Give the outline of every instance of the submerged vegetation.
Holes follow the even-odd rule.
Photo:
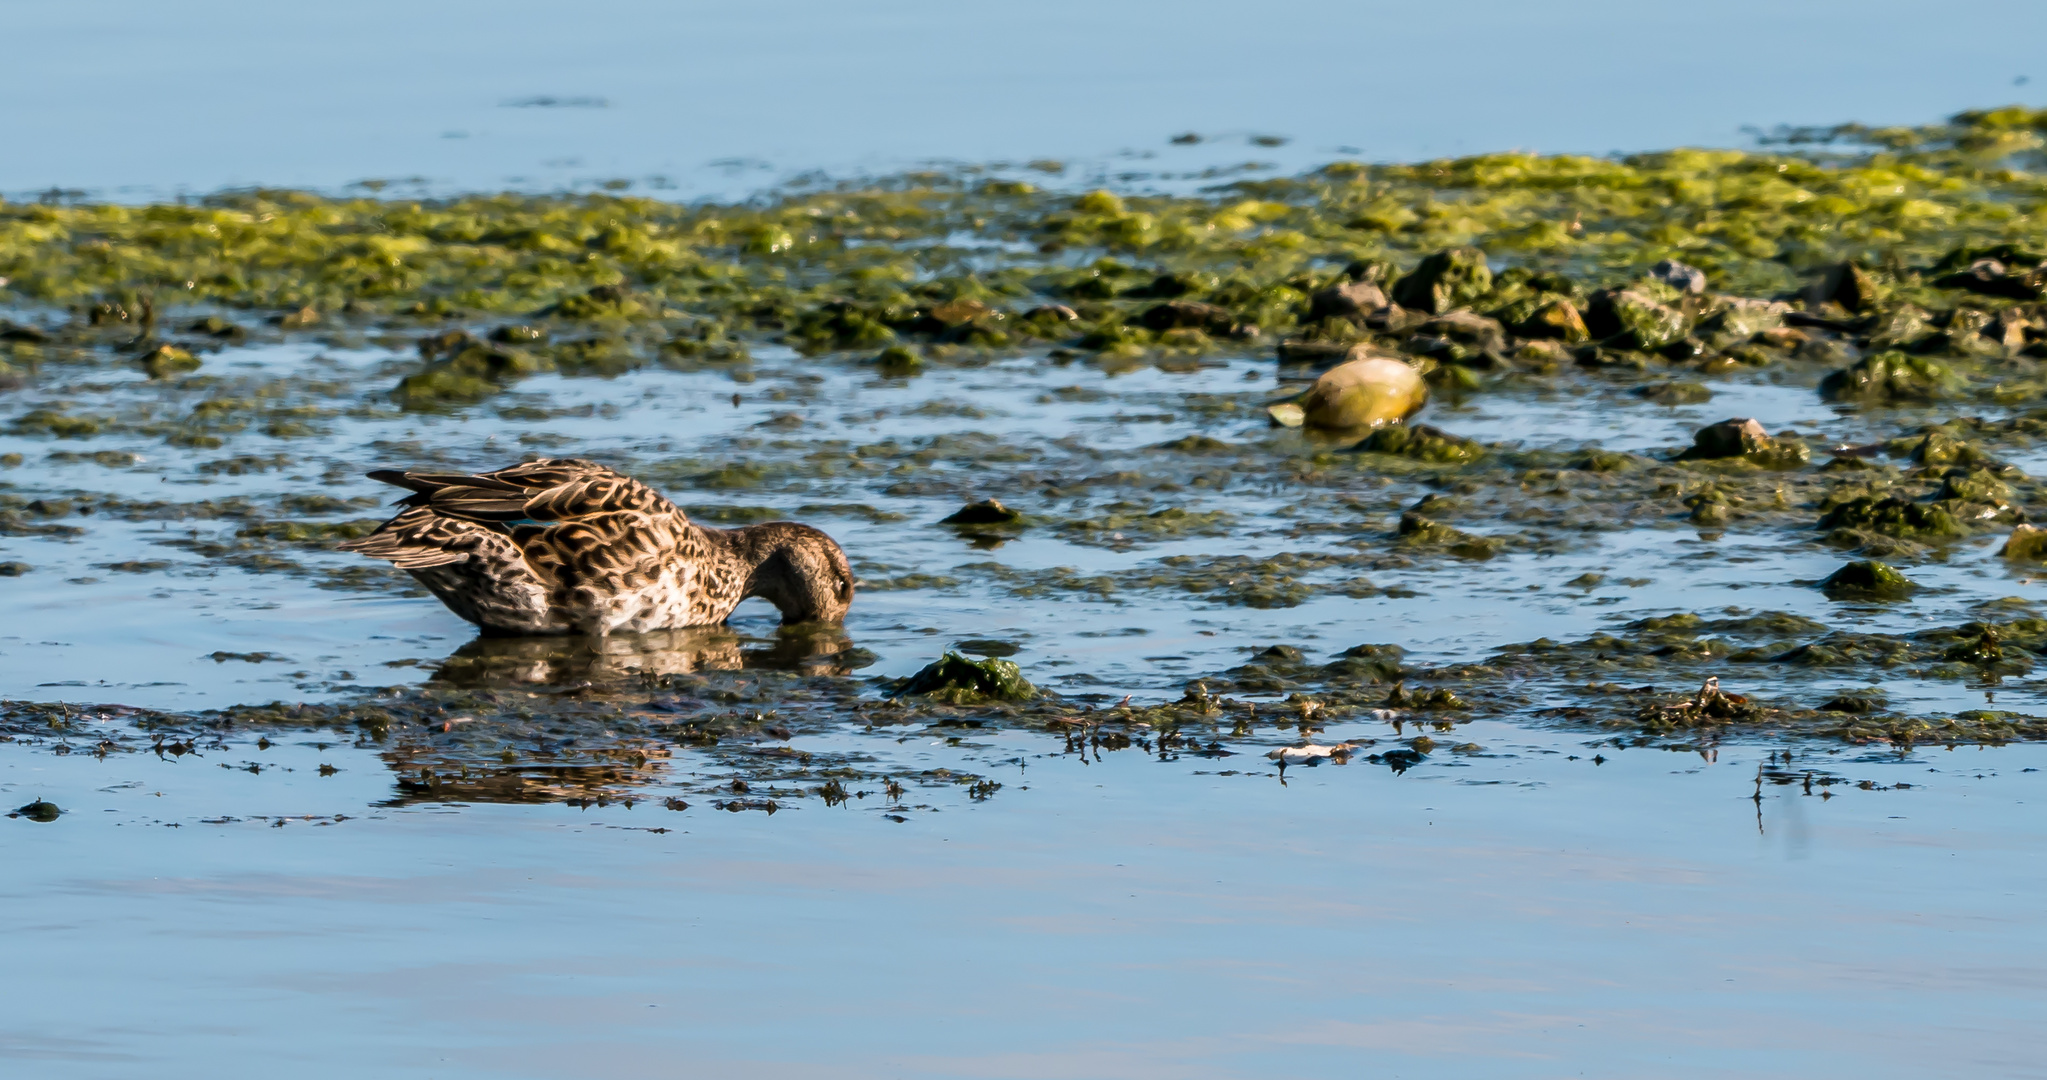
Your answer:
[[[2026,686],[2047,627],[2027,599],[1967,598],[1922,570],[1999,541],[2012,574],[2043,558],[2047,489],[2014,462],[2047,434],[2047,113],[2002,108],[1919,129],[1834,128],[1754,151],[1684,150],[1610,158],[1500,154],[1408,165],[1333,164],[1298,177],[1232,182],[1195,195],[1057,191],[975,169],[779,191],[746,203],[685,205],[610,195],[385,200],[252,190],[153,206],[0,202],[0,359],[9,388],[0,536],[54,542],[149,522],[149,545],[199,562],[116,556],[96,566],[114,574],[293,573],[335,590],[405,590],[401,575],[325,560],[331,546],[375,527],[369,502],[325,492],[370,454],[454,462],[460,451],[421,444],[413,423],[477,420],[526,454],[577,452],[551,422],[617,416],[620,402],[561,404],[527,391],[543,378],[670,370],[776,402],[765,420],[679,450],[659,431],[613,456],[708,522],[735,524],[794,513],[944,538],[965,562],[906,565],[887,543],[853,553],[865,593],[975,594],[1008,609],[1067,602],[1267,611],[1412,598],[1432,571],[1511,612],[1530,595],[1613,590],[1603,570],[1560,585],[1526,566],[1631,536],[1737,566],[1745,544],[1824,557],[1832,573],[1796,583],[1811,611],[1705,608],[1676,593],[1598,633],[1422,659],[1397,646],[1242,642],[1243,663],[1185,675],[1157,704],[1094,691],[1089,671],[1038,674],[992,652],[977,661],[934,642],[903,680],[859,674],[875,657],[838,639],[749,648],[722,638],[650,644],[625,660],[575,643],[476,643],[434,663],[424,686],[322,688],[332,702],[182,713],[129,710],[139,736],[104,736],[111,750],[189,746],[204,733],[291,726],[341,729],[385,748],[407,797],[617,797],[684,748],[761,770],[708,795],[740,810],[876,779],[859,761],[820,763],[779,743],[831,725],[1041,729],[1075,749],[1228,755],[1234,741],[1363,720],[1444,733],[1475,717],[1542,719],[1621,739],[1696,744],[1739,733],[1905,746],[2047,737],[2047,719],[2002,709],[1918,710],[1839,680],[1918,680],[1983,693]],[[1564,426],[1501,443],[1458,432],[1458,403],[1490,396],[1648,413],[1706,405],[1715,418],[1662,447],[1615,447]],[[824,417],[823,372],[897,389],[1007,363],[1033,365],[1012,382],[1046,407],[1099,411],[1056,431],[997,430],[1023,391]],[[23,467],[32,451],[52,463],[145,471],[154,453],[241,493],[216,498],[51,487]],[[1127,401],[1080,371],[1202,373],[1247,357],[1261,366],[1237,387]],[[1730,385],[1792,387],[1832,431],[1780,429],[1709,404]],[[236,367],[236,358],[281,341],[379,353],[367,368],[312,361],[287,377]],[[69,706],[10,703],[0,725],[12,737],[69,739],[91,729]],[[1073,566],[1015,565],[986,553],[1014,541],[1072,551]],[[1405,771],[1435,749],[1426,736],[1361,759]],[[1111,450],[1106,439],[1145,423],[1169,435]],[[1927,606],[1918,623],[1873,625],[1910,605]],[[31,582],[35,560],[0,564],[0,573]]]

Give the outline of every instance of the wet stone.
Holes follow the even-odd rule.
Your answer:
[[[1897,569],[1879,561],[1864,560],[1846,564],[1822,581],[1820,587],[1831,599],[1894,599],[1908,595],[1918,587]]]
[[[1999,555],[2008,559],[2031,561],[2047,560],[2047,529],[2027,524],[2021,524],[2016,527],[1999,550]]]
[[[1025,518],[1021,512],[1006,506],[998,500],[991,498],[977,503],[969,504],[940,521],[940,524],[980,526],[1018,524]]]
[[[1819,385],[1820,395],[1827,400],[1864,402],[1876,404],[1934,401],[1958,391],[1963,383],[1949,367],[1934,360],[1897,351],[1888,351],[1863,359],[1846,369],[1829,374]]]
[[[1416,269],[1395,282],[1391,296],[1392,301],[1402,307],[1432,314],[1442,314],[1475,301],[1491,289],[1492,275],[1484,252],[1474,247],[1461,247],[1435,253],[1423,259]]]
[[[1758,420],[1736,418],[1722,421],[1699,430],[1695,435],[1694,445],[1679,455],[1678,460],[1712,460],[1742,458],[1770,468],[1795,468],[1809,461],[1809,450],[1801,441],[1771,438]]]

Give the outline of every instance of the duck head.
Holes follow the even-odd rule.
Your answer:
[[[854,596],[854,578],[842,548],[825,533],[809,526],[790,522],[769,522],[735,530],[736,552],[749,571],[744,596],[765,598],[780,610],[784,625],[818,622],[841,623]]]

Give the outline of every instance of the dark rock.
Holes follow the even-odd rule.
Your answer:
[[[44,800],[39,799],[14,810],[9,817],[23,817],[35,822],[46,823],[56,821],[63,811],[57,806]]]
[[[1212,304],[1188,301],[1170,301],[1150,307],[1140,317],[1139,322],[1147,329],[1157,332],[1179,329],[1198,329],[1215,336],[1226,336],[1237,330],[1237,323],[1228,309]]]
[[[1872,598],[1895,598],[1907,595],[1917,588],[1916,584],[1896,569],[1880,561],[1864,560],[1849,563],[1841,567],[1819,584],[1822,591],[1831,599]]]
[[[1752,418],[1732,418],[1702,428],[1695,435],[1694,445],[1679,455],[1678,460],[1704,460],[1744,458],[1769,467],[1795,467],[1809,461],[1809,449],[1801,442],[1771,438],[1760,422]]]
[[[1391,300],[1399,306],[1431,314],[1442,314],[1475,301],[1491,289],[1492,277],[1484,252],[1474,247],[1462,247],[1439,252],[1426,257],[1416,269],[1394,283]]]
[[[1878,403],[1934,401],[1960,389],[1964,382],[1947,367],[1933,360],[1896,351],[1887,351],[1863,359],[1850,367],[1830,374],[1818,386],[1823,399]]]
[[[2009,265],[2000,258],[1987,257],[1974,260],[1966,268],[1939,277],[1932,282],[1936,287],[1964,289],[1978,294],[2027,300],[2036,300],[2047,294],[2047,262],[2029,266]]]
[[[1543,303],[1513,327],[1515,333],[1524,337],[1578,343],[1589,339],[1590,333],[1582,316],[1575,305],[1567,299],[1557,298]]]
[[[969,504],[953,514],[941,520],[939,524],[954,525],[977,525],[1014,524],[1022,521],[1024,515],[1020,512],[1005,506],[996,499],[991,498],[981,502]]]
[[[1853,261],[1846,261],[1827,268],[1821,276],[1806,292],[1807,302],[1815,306],[1832,301],[1850,312],[1863,313],[1874,308],[1878,293],[1877,281],[1870,273]]]
[[[1363,326],[1368,315],[1385,307],[1389,301],[1384,291],[1376,283],[1368,281],[1346,281],[1311,294],[1309,322],[1317,322],[1326,318],[1341,318]]]

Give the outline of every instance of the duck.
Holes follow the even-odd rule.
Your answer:
[[[388,469],[369,472],[369,478],[412,492],[395,503],[404,509],[366,536],[340,544],[340,549],[386,561],[414,577],[456,614],[490,636],[581,635],[593,637],[723,624],[746,598],[763,597],[779,610],[784,625],[842,622],[854,597],[855,580],[843,550],[830,536],[811,526],[781,520],[727,530],[692,523],[679,507],[648,485],[588,459],[539,459],[490,472],[463,474]]]

